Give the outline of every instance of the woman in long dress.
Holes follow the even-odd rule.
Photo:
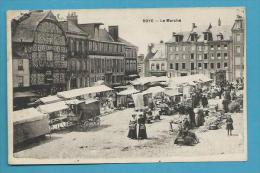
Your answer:
[[[139,127],[138,132],[138,139],[147,139],[147,136],[145,122],[145,118],[143,114],[140,114],[137,122],[138,122]]]
[[[131,119],[129,123],[129,127],[128,138],[135,139],[137,139],[137,125],[136,114],[133,114]]]

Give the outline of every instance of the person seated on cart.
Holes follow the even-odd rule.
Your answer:
[[[137,139],[137,123],[136,114],[133,114],[131,120],[130,118],[129,127],[128,138],[133,139]]]

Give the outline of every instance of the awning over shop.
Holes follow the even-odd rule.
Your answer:
[[[57,93],[57,96],[63,98],[67,99],[74,98],[78,96],[82,96],[88,94],[94,93],[98,93],[108,91],[114,90],[110,88],[105,85],[100,85],[98,86],[88,87],[76,89],[71,90],[67,91],[65,91]]]
[[[55,95],[51,96],[43,97],[36,101],[39,101],[45,104],[47,104],[57,102],[62,100],[62,99]]]
[[[139,91],[133,88],[128,88],[130,89],[127,89],[118,93],[118,95],[129,95],[134,94],[139,92]]]
[[[41,105],[37,107],[38,110],[43,113],[51,113],[63,110],[70,108],[67,106],[65,101],[61,101],[59,102],[49,104]]]
[[[168,89],[164,91],[165,94],[169,96],[175,96],[182,95],[182,93],[179,93],[177,90],[171,89],[168,90]]]
[[[24,91],[26,92],[14,92],[14,98],[18,98],[33,97],[37,97],[38,95],[29,91]]]
[[[16,111],[13,112],[13,123],[14,125],[19,124],[25,123],[27,122],[31,122],[35,121],[40,120],[46,117],[47,115],[40,112],[34,108],[27,108],[29,109],[25,109]]]
[[[159,86],[155,86],[157,87],[152,87],[144,91],[143,90],[143,94],[150,94],[148,93],[156,94],[162,92],[164,92],[165,89]]]

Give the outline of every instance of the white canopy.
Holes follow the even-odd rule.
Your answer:
[[[14,125],[19,124],[21,124],[27,122],[31,122],[35,121],[40,120],[47,116],[47,115],[40,112],[34,108],[27,108],[29,109],[25,109],[16,111],[13,112],[13,123]]]
[[[122,91],[117,94],[120,95],[129,95],[134,94],[139,92],[139,91],[133,88],[129,88],[127,89]]]
[[[155,86],[157,87],[151,87],[143,92],[143,94],[150,94],[148,93],[156,94],[162,92],[164,92],[165,89],[159,86]]]
[[[182,93],[179,93],[177,90],[173,89],[168,89],[164,91],[165,94],[169,96],[173,96],[182,95]]]
[[[98,86],[88,87],[76,89],[71,90],[67,91],[65,91],[57,93],[58,96],[62,98],[68,99],[78,97],[76,96],[80,96],[93,93],[98,93],[108,91],[114,90],[105,85],[100,85]]]
[[[169,86],[186,85],[196,85],[196,83],[201,82],[205,83],[206,82],[212,81],[212,79],[211,79],[206,76],[202,74],[195,74],[197,75],[182,76],[178,77],[174,77],[170,78],[170,84]]]
[[[49,104],[42,105],[38,106],[38,110],[43,113],[50,113],[59,111],[64,110],[69,108],[66,104],[66,102],[64,101],[59,101],[61,102],[57,102]]]
[[[150,76],[152,77],[142,77],[137,79],[133,81],[132,82],[133,85],[143,85],[148,83],[159,82],[168,82],[169,80],[169,78],[165,76],[158,77],[154,76]]]
[[[54,96],[49,96],[40,98],[39,101],[43,102],[41,103],[47,104],[60,101],[63,100],[56,95],[52,95]]]
[[[71,99],[73,100],[66,100],[65,103],[69,105],[77,105],[77,104],[85,102],[85,100]]]

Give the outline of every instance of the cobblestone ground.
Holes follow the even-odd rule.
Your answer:
[[[121,159],[132,158],[144,158],[181,157],[190,158],[187,156],[209,156],[215,159],[227,156],[228,160],[232,158],[236,160],[244,151],[244,136],[243,127],[244,123],[242,113],[237,113],[232,115],[234,122],[234,127],[233,136],[228,136],[224,125],[222,129],[203,132],[195,131],[200,141],[200,143],[194,146],[178,146],[174,144],[175,135],[169,135],[169,122],[172,116],[163,116],[161,121],[150,124],[147,125],[148,140],[132,140],[127,138],[128,128],[128,122],[134,109],[121,110],[108,115],[101,117],[101,126],[85,132],[75,131],[65,131],[52,134],[51,138],[47,135],[45,139],[40,142],[32,144],[25,149],[21,151],[14,153],[14,157],[23,158],[36,158],[40,159],[45,158],[65,159],[80,158],[88,159],[117,158]]]

